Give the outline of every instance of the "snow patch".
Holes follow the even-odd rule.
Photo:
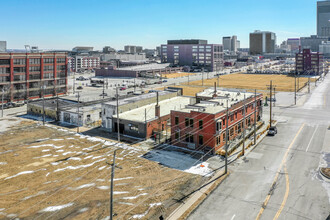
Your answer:
[[[135,196],[129,197],[123,197],[122,199],[132,200],[137,198],[141,196],[148,195],[148,193],[143,193]]]
[[[24,171],[22,172],[21,172],[15,175],[5,178],[5,180],[13,178],[18,176],[21,175],[30,174],[35,172],[33,171]]]
[[[75,203],[70,203],[66,204],[57,206],[51,206],[41,210],[41,211],[38,212],[50,212],[57,211],[71,206]]]

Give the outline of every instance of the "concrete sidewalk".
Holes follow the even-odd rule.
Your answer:
[[[230,173],[225,174],[225,170],[224,165],[209,181],[198,189],[192,194],[188,196],[186,200],[165,219],[171,220],[186,219],[207,197]],[[228,164],[229,164],[239,159],[243,160],[245,156],[251,152],[263,139],[267,134],[265,131],[257,140],[256,145],[251,145],[253,142],[253,140],[247,139],[245,142],[245,146],[252,146],[249,148],[245,149],[245,155],[240,158],[238,156],[242,150],[239,146],[228,158]],[[268,124],[266,122],[258,131],[262,132],[267,128]]]

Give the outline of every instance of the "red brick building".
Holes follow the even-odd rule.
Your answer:
[[[313,52],[309,49],[302,49],[304,50],[296,54],[296,72],[300,74],[317,75],[321,75],[323,72],[323,54],[318,52]]]
[[[225,145],[226,131],[226,123],[228,123],[229,135],[229,140],[232,140],[241,134],[243,130],[243,115],[244,103],[246,108],[245,113],[246,124],[245,124],[246,128],[252,126],[254,122],[254,113],[256,110],[256,120],[260,120],[262,113],[262,94],[257,94],[256,100],[257,106],[255,106],[255,97],[253,93],[246,93],[223,91],[216,91],[216,94],[213,89],[197,94],[197,103],[193,105],[188,105],[183,109],[171,111],[171,138],[172,144],[181,147],[186,147],[191,149],[208,151],[212,149],[214,153]],[[228,122],[226,121],[227,101],[228,100],[229,113]],[[244,101],[244,94],[246,98]]]
[[[64,94],[67,92],[67,64],[68,62],[66,53],[0,53],[0,95],[2,95],[2,90],[4,90],[4,102],[13,102],[31,99],[41,98],[42,96],[49,97]]]

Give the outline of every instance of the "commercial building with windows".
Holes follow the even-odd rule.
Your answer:
[[[300,44],[300,38],[288,38],[287,41],[287,45],[289,45],[291,50],[291,52],[295,52],[295,53],[299,52]]]
[[[214,153],[219,150],[225,145],[226,137],[226,126],[228,122],[228,140],[231,141],[241,136],[244,127],[249,128],[253,126],[255,120],[260,120],[262,115],[262,94],[257,94],[256,99],[257,106],[255,103],[255,97],[254,93],[235,91],[211,89],[208,89],[196,95],[196,104],[191,104],[179,109],[171,111],[171,143],[176,146],[188,148],[194,150],[210,151]],[[228,101],[228,121],[227,120],[227,99]],[[244,118],[244,113],[246,118],[245,124],[243,124]],[[254,112],[256,112],[256,118],[254,118]],[[245,113],[244,112],[244,103],[245,105]]]
[[[7,42],[5,41],[0,41],[0,52],[6,52],[7,46]]]
[[[204,68],[205,70],[212,71],[221,70],[223,66],[223,48],[221,44],[208,44],[206,40],[168,40],[168,43],[165,45],[161,45],[161,59],[162,63],[170,63],[176,66],[189,66],[193,68]]]
[[[4,89],[4,102],[13,102],[23,100],[40,98],[44,96],[49,97],[64,94],[67,92],[67,53],[0,53],[0,94],[2,94],[2,89]]]
[[[68,63],[70,70],[70,71],[74,71],[74,72],[82,70],[89,70],[93,69],[100,68],[100,57],[84,56],[75,56],[73,57],[69,57]]]
[[[305,49],[309,49],[314,52],[318,52],[319,50],[319,45],[322,44],[323,41],[330,41],[330,37],[325,37],[314,35],[309,36],[311,37],[302,37],[300,38],[301,46],[301,50]]]
[[[267,53],[275,53],[276,38],[276,34],[272,32],[264,31],[256,31],[252,33],[250,33],[250,54],[253,55],[261,55]]]
[[[318,75],[321,75],[323,72],[323,54],[318,52],[313,52],[309,49],[305,49],[299,53],[296,54],[296,72],[299,74]]]
[[[318,1],[317,4],[317,35],[320,36],[330,37],[330,1],[328,0],[326,1]]]

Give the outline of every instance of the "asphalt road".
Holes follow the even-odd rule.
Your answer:
[[[209,219],[233,220],[244,219],[300,219],[325,220],[330,214],[330,181],[326,182],[320,175],[318,171],[320,166],[330,165],[330,123],[330,78],[329,73],[324,81],[317,86],[313,92],[304,99],[298,101],[298,106],[287,105],[274,108],[275,119],[279,121],[277,126],[278,134],[273,137],[267,137],[244,159],[231,164],[229,168],[231,174],[192,214],[188,219],[192,220]],[[266,116],[268,109],[264,109]]]

